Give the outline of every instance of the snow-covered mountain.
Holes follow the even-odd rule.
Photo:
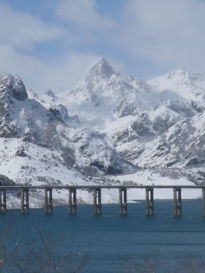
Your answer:
[[[124,158],[136,166],[145,168],[194,168],[203,167],[203,141],[204,137],[203,130],[203,122],[205,95],[205,79],[203,75],[186,71],[178,70],[170,72],[158,78],[149,81],[145,81],[116,73],[103,57],[90,71],[86,77],[77,86],[57,95],[53,101],[52,96],[47,93],[43,95],[44,105],[51,105],[64,104],[69,111],[70,115],[78,117],[78,122],[75,126],[79,128],[84,127],[97,131],[105,136],[106,142],[120,154]]]
[[[132,174],[144,171],[177,179],[184,176],[195,183],[203,183],[204,178],[205,154],[205,77],[201,74],[180,70],[170,72],[160,77],[148,81],[126,76],[116,72],[103,57],[97,64],[92,67],[86,77],[74,87],[56,95],[51,89],[41,95],[37,95],[34,91],[26,89],[21,79],[15,75],[7,75],[0,78],[0,113],[1,117],[0,130],[0,173],[16,183],[38,184],[45,183],[67,184],[74,183],[90,183],[90,176],[111,176]]]

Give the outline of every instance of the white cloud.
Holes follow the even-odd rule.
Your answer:
[[[81,80],[86,73],[92,65],[98,61],[99,57],[95,55],[89,54],[77,54],[72,52],[66,54],[60,59],[56,58],[46,62],[34,57],[28,55],[15,52],[15,50],[10,47],[6,46],[0,46],[0,76],[6,74],[11,73],[20,75],[28,88],[32,88],[37,92],[43,92],[49,89],[51,89],[57,92],[72,87],[76,83]]]
[[[44,64],[42,71],[41,81],[40,86],[44,87],[44,91],[49,88],[55,91],[61,91],[72,87],[83,78],[92,66],[98,61],[100,57],[96,55],[92,54],[85,54],[81,53],[69,52],[61,58],[57,60],[52,60],[51,62]]]
[[[124,49],[137,59],[138,58],[155,67],[161,68],[162,70],[177,67],[190,69],[205,72],[205,62],[201,62],[205,45],[204,24],[205,26],[205,1],[193,0],[126,0],[124,9],[118,19],[109,18],[98,11],[97,0],[59,0],[56,14],[62,19],[69,23],[69,28],[73,31],[75,38],[78,37],[81,44],[87,41],[102,40],[104,44],[107,38],[107,45],[114,50],[114,46],[119,49]]]
[[[126,6],[123,17],[119,23],[116,32],[116,36],[113,37],[115,41],[118,45],[123,47],[135,57],[140,57],[159,65],[186,67],[205,71],[205,66],[202,61],[205,44],[204,26],[205,24],[205,2],[197,0],[157,0],[153,1],[147,0],[127,0]]]
[[[11,8],[4,4],[0,2],[0,45],[7,45],[16,48],[31,48],[34,44],[53,40],[57,39],[63,35],[63,31],[58,27],[54,25],[46,23],[39,19],[39,18],[23,12],[17,11],[12,10]]]
[[[96,0],[57,0],[57,6],[56,13],[61,20],[61,27],[44,22],[39,18],[19,11],[15,11],[3,4],[0,2],[0,74],[11,73],[16,73],[21,75],[27,86],[37,90],[42,91],[50,88],[59,91],[72,86],[84,76],[86,72],[99,58],[98,54],[90,53],[78,53],[69,49],[80,43],[82,49],[87,40],[92,41],[91,37],[103,43],[101,46],[94,44],[90,47],[90,52],[98,46],[103,53],[103,44],[112,52],[116,49],[123,49],[123,51],[118,50],[118,52],[129,52],[134,58],[139,58],[154,67],[168,68],[179,67],[181,68],[186,67],[196,71],[200,71],[205,72],[205,63],[203,59],[205,44],[204,26],[205,24],[205,2],[198,0],[126,0],[124,9],[118,19],[109,18],[99,12]],[[36,55],[32,55],[20,53],[15,49],[30,48],[34,45],[44,42],[48,42],[61,38],[64,45],[68,45],[67,52],[58,53],[57,50],[51,58],[43,61]],[[111,58],[111,63],[118,67],[120,71],[124,70],[122,63]],[[88,45],[85,46],[87,51]]]
[[[26,13],[13,10],[9,7],[0,1],[0,76],[11,73],[20,75],[28,88],[31,88],[38,92],[43,92],[50,88],[57,92],[71,87],[83,78],[91,66],[98,61],[101,56],[87,53],[77,53],[68,49],[67,52],[61,53],[59,57],[58,51],[50,58],[41,58],[34,54],[33,54],[32,50],[25,53],[19,52],[19,49],[32,49],[32,46],[37,45],[40,43],[47,42],[61,38],[63,42],[67,42],[68,38],[73,37],[72,43],[77,42],[75,30],[71,29],[67,30],[67,36],[64,32],[65,28],[62,29],[58,26],[46,23],[37,17]],[[94,1],[90,0],[86,11],[85,8],[83,14],[80,18],[79,24],[82,27],[88,24],[86,28],[92,28],[92,31],[99,29],[104,26],[109,26],[110,21],[102,17],[97,13]],[[71,2],[70,1],[60,2],[62,8],[68,8],[63,6],[67,3],[72,5],[74,10],[76,6],[71,3],[78,3],[79,5],[83,5],[83,1],[76,0]],[[48,51],[49,49],[49,43],[48,44]]]
[[[105,33],[113,27],[113,21],[109,18],[100,14],[97,10],[97,5],[95,1],[96,0],[59,0],[58,6],[56,12],[57,15],[62,19],[78,27],[79,29],[90,33],[93,32]]]

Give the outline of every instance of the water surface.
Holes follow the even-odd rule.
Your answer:
[[[53,215],[45,216],[42,209],[31,210],[29,215],[21,215],[19,210],[9,210],[6,216],[0,216],[0,224],[10,222],[15,222],[15,231],[29,237],[35,233],[34,226],[38,226],[39,229],[50,234],[60,234],[65,236],[61,251],[69,250],[79,256],[82,256],[87,253],[89,257],[89,261],[87,267],[81,272],[105,273],[114,272],[123,272],[122,268],[145,256],[151,255],[166,263],[175,264],[185,258],[204,258],[205,250],[205,218],[202,217],[201,204],[201,200],[183,200],[183,217],[173,217],[173,204],[172,200],[160,200],[155,202],[155,217],[145,217],[145,202],[141,202],[136,204],[128,204],[128,216],[119,216],[119,209],[118,205],[103,205],[102,209],[103,213],[101,216],[94,216],[92,206],[88,205],[84,205],[78,206],[77,216],[69,216],[67,207],[55,207]]]

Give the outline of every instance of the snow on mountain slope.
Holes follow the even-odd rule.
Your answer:
[[[71,184],[80,183],[85,183],[85,178],[76,171],[70,169],[65,166],[64,161],[62,157],[58,152],[29,142],[22,138],[0,138],[0,173],[11,178],[13,180],[20,184],[31,185],[41,185],[42,183],[46,185],[52,184],[59,185]]]
[[[148,181],[151,173],[155,178],[154,184],[159,177],[174,184],[179,179],[186,184],[188,180],[197,183],[203,183],[205,176],[205,121],[205,112],[204,108],[205,96],[205,78],[200,74],[179,70],[170,72],[165,75],[149,81],[142,80],[117,73],[103,57],[97,64],[92,67],[86,77],[74,87],[59,94],[49,90],[42,95],[37,95],[33,90],[27,90],[20,78],[15,75],[8,75],[0,78],[0,174],[4,175],[16,183],[29,184],[65,184],[90,183],[90,176],[109,176],[116,175],[121,180],[129,174],[136,180]],[[111,202],[118,199],[116,193],[108,191],[105,195],[105,202]],[[81,192],[82,201],[88,202],[91,196]],[[60,200],[60,195],[55,193],[58,200]],[[36,196],[34,203],[39,200]],[[141,178],[144,171],[145,177]],[[67,197],[63,196],[64,202]]]
[[[28,185],[77,185],[90,185],[98,183],[82,174],[77,170],[67,167],[64,163],[64,158],[57,151],[31,143],[23,138],[0,138],[0,173],[8,177],[17,184]],[[44,194],[42,190],[33,191],[30,197],[30,207],[43,207],[43,196]],[[68,191],[59,191],[53,190],[54,205],[67,204],[68,200]],[[82,190],[78,192],[77,198],[79,203],[91,203],[93,199],[92,193]],[[8,208],[20,208],[20,199],[18,193],[8,194]],[[105,190],[102,201],[108,203],[117,202],[118,194],[114,191],[110,192]]]
[[[203,103],[205,100],[205,78],[202,74],[198,73],[194,73],[187,70],[180,70],[180,69],[173,71],[169,72],[163,76],[156,78],[147,82],[159,92],[160,91],[166,90],[173,91],[178,94],[186,100],[196,102],[203,105]]]
[[[79,124],[78,117],[69,116],[68,112],[65,106],[61,105],[50,105],[49,107],[45,107],[34,93],[30,91],[29,94],[34,97],[29,99],[24,85],[20,78],[16,76],[9,75],[0,78],[0,96],[1,100],[0,107],[1,120],[0,129],[0,136],[4,137],[17,138],[24,137],[32,143],[53,149],[60,153],[64,160],[64,164],[68,167],[74,167],[80,171],[97,175],[98,174],[110,174],[123,173],[125,169],[130,171],[134,169],[132,165],[124,159],[119,156],[106,142],[103,136],[93,130],[80,128],[75,128],[75,124]],[[52,95],[50,90],[48,96]]]
[[[105,59],[103,58],[93,67],[83,81],[79,83],[76,87],[64,92],[58,96],[61,103],[67,106],[69,113],[77,115],[85,126],[101,130],[113,121],[116,117],[120,117],[135,114],[144,109],[149,109],[154,103],[154,99],[149,91],[149,89],[144,81],[134,79],[130,77],[125,77],[119,73],[115,73]],[[106,75],[105,71],[110,71]]]
[[[149,81],[145,81],[131,77],[124,76],[116,72],[103,57],[96,65],[92,67],[87,76],[78,84],[74,87],[56,96],[54,104],[64,104],[72,115],[77,115],[79,119],[79,123],[76,127],[86,127],[99,132],[103,134],[108,144],[112,147],[124,158],[134,164],[141,167],[152,168],[166,167],[187,168],[203,167],[201,148],[193,149],[191,157],[199,158],[200,163],[196,160],[191,160],[191,163],[187,162],[187,155],[189,152],[189,147],[195,146],[195,140],[191,133],[198,129],[192,126],[204,111],[204,106],[205,79],[203,75],[181,70],[172,71],[163,76]],[[177,126],[179,127],[186,122],[183,137],[178,136]],[[170,134],[173,130],[174,140],[171,146],[167,140],[166,134]],[[203,142],[204,134],[200,133],[200,142]],[[45,93],[44,100],[47,101]]]
[[[104,58],[103,58],[91,69],[86,77],[76,86],[58,95],[59,101],[57,102],[66,105],[69,110],[69,113],[78,115],[83,124],[99,130],[102,130],[114,120],[124,116],[140,114],[143,111],[149,112],[151,117],[154,110],[161,104],[169,104],[168,107],[174,111],[180,107],[176,106],[174,110],[174,103],[181,104],[182,107],[187,108],[191,112],[197,110],[190,103],[190,97],[185,98],[184,93],[180,93],[178,89],[169,87],[171,89],[164,88],[162,83],[166,81],[168,85],[169,80],[165,81],[167,76],[151,81],[145,81],[133,78],[134,77],[127,77],[115,72],[110,66]],[[176,80],[173,76],[173,83]],[[105,71],[110,71],[106,75]]]
[[[27,95],[26,89],[22,81],[18,76],[12,75],[8,75],[0,78],[0,112],[1,118],[0,131],[0,135],[9,137],[11,136],[15,136],[19,137],[28,134],[34,135],[38,139],[42,133],[43,128],[45,127],[48,122],[49,117],[46,109],[34,99],[29,99]]]
[[[140,185],[150,186],[155,185],[159,186],[164,185],[173,185],[173,177],[172,179],[156,173],[157,172],[151,172],[148,170],[141,170],[143,171],[138,171],[137,173],[120,176],[114,176],[110,178],[112,178],[120,183],[125,184],[130,182],[131,181],[136,181],[137,184]],[[133,202],[135,200],[144,200],[145,198],[145,190],[143,189],[135,189],[133,190],[129,189],[127,193],[129,202]],[[155,189],[154,192],[155,199],[172,199],[173,197],[173,192],[168,189]],[[201,198],[201,189],[183,189],[182,192],[183,199]],[[194,184],[195,183],[189,181],[187,178],[179,176],[180,177],[175,177],[174,181],[174,185],[179,185],[177,186],[186,185],[193,186]]]
[[[139,122],[139,117],[146,117],[145,124],[151,124],[152,129],[147,130],[147,125],[145,127],[142,121],[137,127],[139,134],[147,133],[152,135],[161,133],[165,131],[176,122],[187,116],[192,116],[201,110],[197,100],[193,101],[186,99],[176,89],[169,90],[162,88],[156,88],[155,80],[148,82],[130,77],[126,77],[114,71],[103,57],[94,67],[93,67],[85,78],[77,86],[62,93],[55,97],[55,101],[51,101],[50,95],[44,94],[43,101],[49,101],[52,105],[63,104],[67,107],[69,114],[78,116],[80,121],[76,126],[82,127],[86,126],[92,129],[100,131],[106,134],[110,134],[110,129],[118,123],[118,127],[117,134],[125,135],[124,128],[124,122],[127,117],[128,128],[130,125],[129,119],[133,120],[136,118]]]

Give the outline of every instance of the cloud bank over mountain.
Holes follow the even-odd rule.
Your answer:
[[[11,0],[0,0],[0,74],[13,73],[21,75],[26,83],[31,86],[39,93],[52,87],[58,92],[72,86],[79,81],[88,70],[90,66],[94,64],[100,56],[106,56],[120,71],[147,79],[177,68],[186,68],[196,71],[205,72],[205,67],[202,59],[205,41],[204,28],[204,23],[205,2],[198,0],[165,1],[159,0],[150,2],[146,0],[108,1],[104,2],[93,0],[84,1],[78,0],[41,1],[29,2],[25,0],[16,3]]]

